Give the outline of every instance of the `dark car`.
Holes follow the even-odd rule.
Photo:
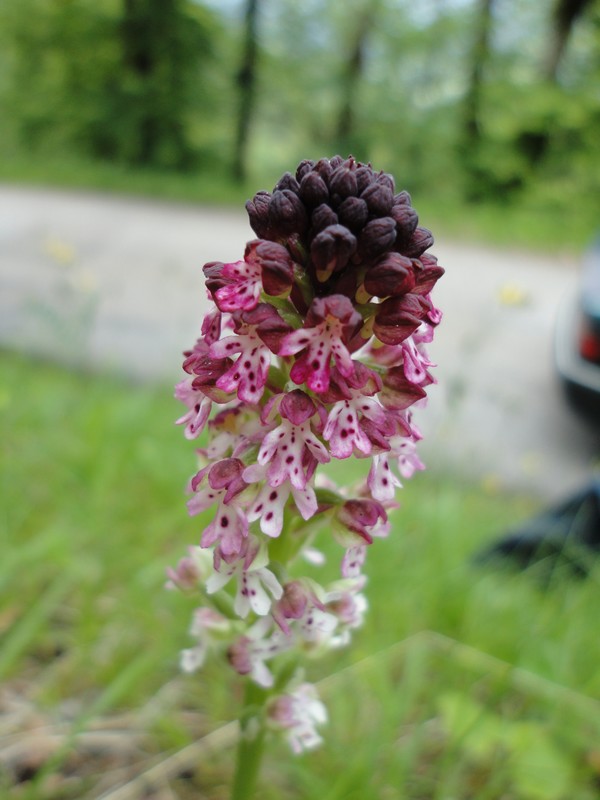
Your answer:
[[[568,399],[575,408],[600,426],[600,236],[586,253],[583,260],[580,283],[577,292],[563,303],[558,316],[555,337],[555,357],[558,373]]]

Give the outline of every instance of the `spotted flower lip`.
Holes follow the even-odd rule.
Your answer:
[[[315,236],[311,244],[311,257],[316,269],[317,280],[322,283],[328,280],[334,272],[338,272],[346,267],[357,248],[356,238],[345,226],[338,224],[329,224]]]
[[[280,425],[267,433],[258,452],[257,461],[259,465],[268,465],[266,475],[269,486],[276,488],[288,479],[294,489],[305,490],[308,478],[307,463],[305,457],[307,453],[320,463],[327,463],[330,459],[328,451],[312,430],[310,420],[316,413],[316,407],[312,400],[303,392],[296,390],[284,396],[278,404],[281,417]]]
[[[209,354],[214,359],[230,359],[237,354],[237,359],[217,379],[215,383],[216,387],[228,393],[236,392],[239,399],[243,402],[256,405],[260,400],[267,382],[268,375],[271,358],[271,351],[264,343],[257,330],[260,325],[253,325],[239,319],[235,327],[235,333],[213,343],[210,347]]]
[[[306,383],[309,389],[317,394],[328,390],[330,378],[330,363],[333,358],[340,373],[347,377],[354,372],[354,364],[347,345],[363,324],[362,316],[354,308],[350,300],[342,295],[334,295],[330,297],[314,299],[306,317],[305,327],[288,334],[283,341],[278,355],[286,356],[300,353],[290,373],[291,380],[300,385]]]
[[[293,262],[287,249],[276,242],[255,240],[247,244],[243,260],[228,263],[218,262],[211,262],[204,267],[207,288],[213,297],[218,309],[223,312],[233,312],[239,310],[251,310],[257,305],[262,291],[274,296],[282,294],[291,287],[293,278]]]
[[[219,548],[215,552],[215,570],[206,583],[206,590],[209,595],[219,591],[236,575],[238,580],[238,586],[234,604],[234,612],[245,619],[251,611],[260,616],[268,615],[271,605],[271,597],[277,601],[283,594],[283,589],[272,571],[267,568],[268,560],[267,549],[253,536],[245,540],[242,550],[234,561],[223,557]]]
[[[284,731],[293,752],[299,754],[304,751],[311,750],[320,745],[323,740],[316,728],[327,721],[327,713],[324,705],[318,698],[315,688],[310,684],[303,684],[289,694],[278,696],[271,701],[267,713],[271,725]]]
[[[212,400],[202,392],[194,389],[191,381],[185,380],[177,384],[175,388],[175,397],[182,402],[188,407],[188,412],[176,420],[176,424],[181,424],[185,425],[184,434],[187,439],[195,439],[203,430],[209,418],[212,406]]]
[[[373,535],[385,535],[389,530],[389,525],[387,513],[381,503],[375,500],[367,499],[347,500],[339,509],[337,513],[337,520],[350,531],[360,536],[367,544],[371,544],[373,540]],[[376,527],[380,530],[376,534],[372,533]]]

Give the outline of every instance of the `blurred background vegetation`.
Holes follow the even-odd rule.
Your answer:
[[[593,233],[599,215],[600,107],[600,1],[590,0],[350,0],[341,4],[329,0],[106,0],[4,0],[0,8],[0,178],[119,189],[214,202],[237,201],[260,186],[270,187],[282,171],[306,157],[349,153],[395,174],[437,224],[468,234],[491,231],[497,238],[580,245]]]
[[[600,0],[276,0],[0,0],[0,179],[115,190],[212,203],[240,202],[304,158],[347,152],[395,174],[435,231],[537,245],[578,247],[596,230],[600,210]],[[8,533],[0,567],[0,796],[24,800],[99,798],[100,786],[113,787],[194,741],[237,713],[237,685],[215,663],[199,681],[178,674],[177,651],[189,643],[186,630],[196,598],[160,591],[165,564],[174,563],[193,534],[178,494],[192,468],[171,421],[181,413],[168,389],[130,385],[2,354],[0,523]],[[371,614],[353,650],[331,659],[329,697],[333,728],[316,760],[289,763],[281,748],[272,753],[264,797],[338,800],[460,797],[481,800],[595,800],[600,784],[598,564],[586,581],[576,581],[562,564],[550,575],[507,573],[475,567],[470,559],[483,540],[534,513],[533,500],[461,484],[454,475],[418,476],[404,491],[397,535],[372,555]],[[213,769],[212,759],[174,777],[162,796],[226,798],[227,750]],[[81,732],[114,734],[103,752]],[[357,672],[343,667],[382,651]],[[341,557],[328,541],[332,565]]]

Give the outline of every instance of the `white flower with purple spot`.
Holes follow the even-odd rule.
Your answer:
[[[325,707],[318,697],[315,687],[311,684],[303,683],[290,693],[275,697],[269,703],[267,714],[270,725],[284,731],[289,744],[293,752],[297,754],[318,747],[322,742],[322,738],[318,732],[316,727],[327,723],[327,712]]]
[[[192,379],[185,379],[177,384],[175,388],[175,397],[186,405],[189,409],[187,413],[176,420],[176,424],[181,425],[185,425],[184,434],[186,438],[191,440],[196,438],[203,430],[208,420],[212,405],[212,400],[199,390],[192,388]]]
[[[340,295],[335,295],[325,298],[315,298],[307,314],[305,327],[288,334],[283,340],[279,355],[286,356],[301,354],[294,364],[290,373],[291,379],[298,385],[305,383],[309,389],[318,394],[326,392],[329,387],[331,368],[331,360],[334,359],[339,372],[344,376],[350,376],[354,370],[354,363],[348,347],[349,342],[359,331],[363,321],[361,315],[356,311],[347,297]]]
[[[355,448],[366,455],[370,454],[372,447],[371,441],[361,427],[361,419],[365,417],[381,427],[385,421],[385,413],[377,398],[367,396],[354,389],[349,399],[340,400],[332,406],[323,433],[323,438],[330,443],[331,452],[335,458],[344,459],[352,455]]]
[[[231,665],[239,674],[248,676],[256,683],[264,688],[271,688],[274,683],[274,677],[265,662],[290,649],[293,644],[293,639],[285,634],[278,628],[274,628],[272,620],[268,617],[262,617],[248,630],[246,635],[239,638],[231,645],[228,651],[228,658]]]
[[[373,456],[372,462],[367,481],[372,497],[381,502],[392,501],[395,495],[396,487],[401,487],[402,483],[393,472],[389,463],[389,455],[386,453],[382,453]]]
[[[241,552],[244,539],[248,536],[248,522],[244,508],[238,504],[237,495],[244,491],[247,485],[242,476],[243,464],[238,458],[228,458],[220,461],[210,467],[202,468],[192,480],[190,485],[194,495],[188,502],[188,512],[193,516],[214,505],[218,505],[216,514],[212,522],[204,529],[200,544],[203,548],[209,547],[218,541],[222,552],[227,557],[232,557]]]
[[[315,491],[308,482],[303,489],[299,489],[286,480],[275,488],[266,483],[259,492],[250,507],[247,516],[249,523],[260,519],[260,528],[263,533],[272,538],[278,537],[282,531],[285,507],[291,493],[295,504],[303,519],[308,520],[316,513],[318,506]],[[249,483],[258,483],[266,478],[268,466],[255,464],[247,467],[243,474],[244,479]]]
[[[196,609],[193,615],[189,633],[197,640],[197,644],[192,648],[185,649],[181,653],[180,660],[182,671],[189,673],[194,672],[202,666],[209,650],[219,636],[228,633],[231,627],[231,622],[214,609],[204,607]]]
[[[255,537],[251,537],[246,541],[245,550],[234,562],[230,563],[220,557],[219,551],[215,551],[215,571],[208,580],[206,584],[206,590],[209,595],[218,591],[222,588],[233,578],[237,578],[237,589],[234,605],[234,612],[242,618],[246,618],[251,611],[260,616],[265,616],[270,610],[272,601],[271,597],[277,600],[283,595],[283,588],[272,571],[267,568],[269,561],[267,548],[265,543],[260,544]]]
[[[243,402],[254,405],[259,402],[262,396],[267,380],[271,356],[270,350],[264,344],[252,326],[243,326],[240,332],[220,340],[211,345],[210,354],[212,358],[225,358],[240,354],[233,365],[216,382],[217,387],[228,393],[237,392],[238,398]]]

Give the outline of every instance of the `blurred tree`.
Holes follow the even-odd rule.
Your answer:
[[[236,76],[236,81],[238,92],[238,107],[233,162],[233,178],[238,182],[244,182],[247,172],[247,155],[249,135],[255,108],[256,93],[257,43],[257,27],[259,8],[259,0],[246,0],[245,12],[244,37],[241,64]]]
[[[367,0],[363,7],[356,13],[354,29],[348,55],[345,61],[345,66],[342,71],[339,90],[341,102],[335,133],[336,147],[346,155],[355,151],[358,143],[357,138],[355,107],[357,100],[359,83],[364,76],[367,44],[376,22],[381,3],[381,0]]]
[[[474,39],[470,54],[467,86],[464,97],[461,139],[459,149],[465,173],[465,187],[467,199],[478,200],[489,189],[490,176],[481,166],[482,122],[483,76],[490,54],[490,44],[493,18],[492,13],[494,0],[478,0],[476,7]]]
[[[559,65],[565,52],[575,24],[593,4],[594,0],[555,0],[552,16],[552,28],[542,73],[547,80],[556,82]]]
[[[481,105],[483,85],[483,76],[487,62],[489,58],[492,23],[492,11],[495,0],[479,0],[478,3],[475,34],[474,41],[470,57],[469,78],[464,100],[463,132],[465,153],[470,152],[478,148],[482,136],[481,115]]]
[[[196,18],[189,13],[184,0],[124,0],[118,24],[118,31],[122,56],[121,71],[121,84],[116,95],[119,115],[125,114],[128,123],[125,141],[119,141],[119,129],[115,133],[107,126],[101,131],[102,143],[99,148],[112,156],[126,155],[126,160],[134,164],[169,166],[180,168],[188,166],[193,161],[193,149],[186,124],[190,101],[190,82],[197,79],[199,61],[210,45],[210,40]]]
[[[594,0],[555,0],[551,16],[551,29],[541,71],[541,82],[558,87],[558,75],[560,65],[564,57],[576,23],[593,4]],[[551,106],[543,116],[539,116],[537,120],[532,120],[536,124],[523,127],[517,136],[516,145],[527,159],[532,167],[536,167],[546,154],[557,125],[556,115]],[[547,91],[546,96],[557,109],[561,100],[555,91],[555,98]]]
[[[182,168],[190,164],[195,154],[188,120],[195,105],[201,101],[198,92],[202,68],[210,57],[212,35],[217,26],[214,15],[187,0],[3,0],[1,35],[6,47],[5,60],[7,76],[1,101],[2,110],[11,122],[18,139],[26,148],[63,149],[134,165]]]

